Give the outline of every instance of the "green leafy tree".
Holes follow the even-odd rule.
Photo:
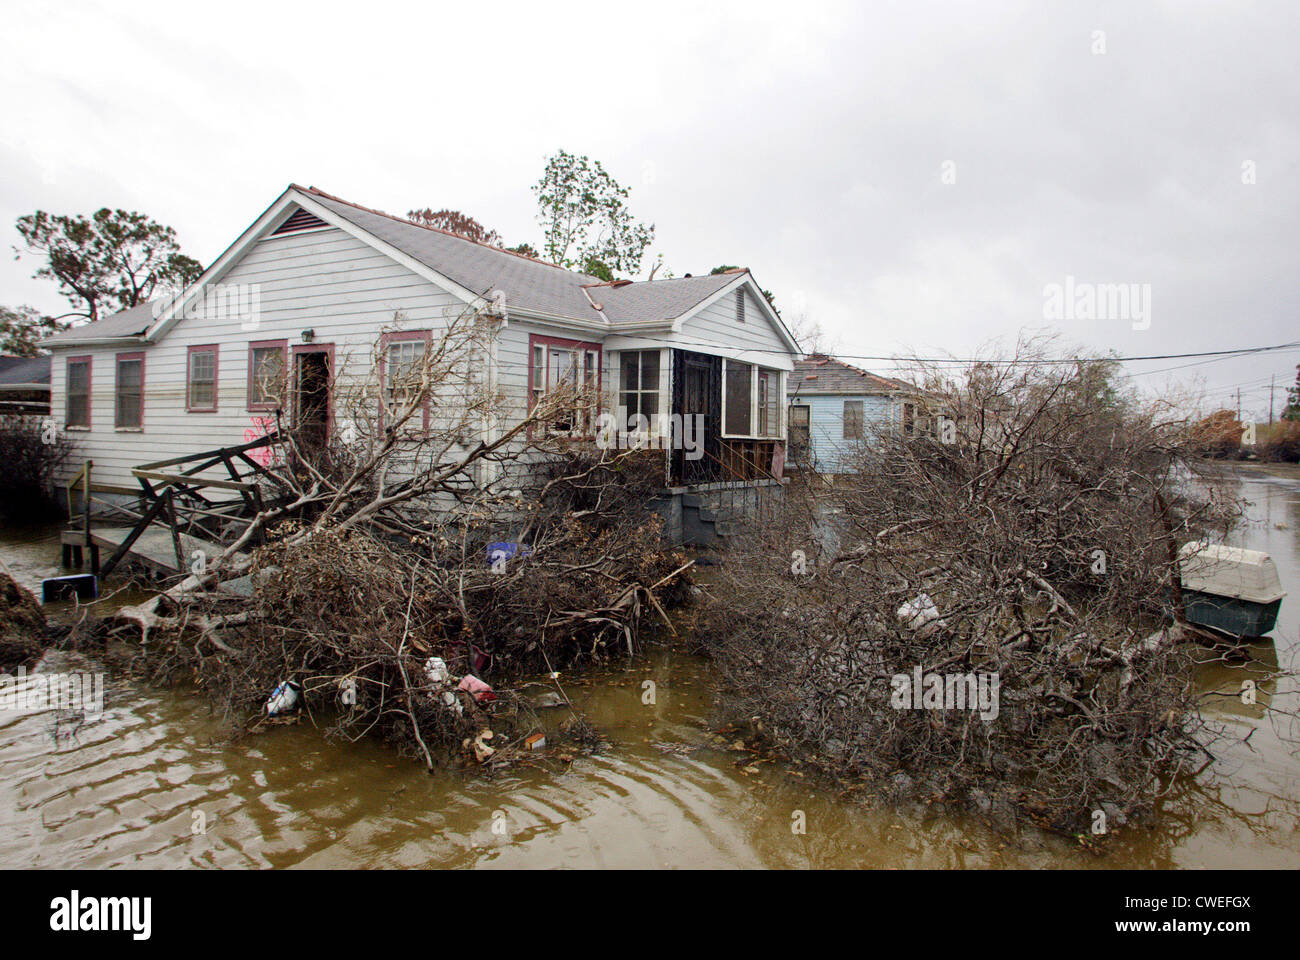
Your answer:
[[[178,292],[203,273],[199,262],[181,253],[174,230],[140,213],[102,208],[89,217],[56,215],[41,211],[18,218],[16,225],[28,252],[43,257],[45,261],[34,276],[54,279],[73,307],[66,317],[84,317],[92,321],[112,313],[137,306],[161,295]]]
[[[540,259],[540,254],[530,243],[524,242],[516,246],[505,248],[512,252],[528,256],[536,259]]]
[[[582,272],[590,276],[595,277],[605,282],[611,282],[615,280],[615,275],[608,265],[596,257],[591,257],[586,260],[582,267]]]
[[[58,331],[66,325],[51,317],[41,315],[38,311],[29,306],[22,306],[15,309],[0,306],[0,354],[12,356],[33,357],[40,354],[37,345],[38,341]]]
[[[1287,405],[1282,415],[1282,419],[1290,421],[1300,421],[1300,365],[1297,365],[1297,372],[1296,383],[1287,389]]]
[[[544,230],[544,251],[549,260],[567,268],[585,270],[593,261],[604,267],[609,277],[638,273],[646,249],[653,240],[655,228],[635,221],[627,207],[628,188],[622,186],[596,161],[561,150],[548,160],[543,176],[533,188],[539,207],[538,221]]]

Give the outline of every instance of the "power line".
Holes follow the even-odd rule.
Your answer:
[[[1011,365],[1022,364],[1064,364],[1110,362],[1122,363],[1163,360],[1207,358],[1226,358],[1289,350],[1300,350],[1300,340],[1282,344],[1210,351],[1147,355],[1028,359],[969,358],[949,357],[908,357],[896,355],[862,355],[837,353],[831,359],[882,361],[898,363],[981,363]],[[717,343],[706,341],[695,341],[648,336],[629,332],[627,336],[673,346],[694,346],[717,347]],[[753,347],[743,351],[752,354],[765,353],[789,355],[789,350]],[[1147,371],[1154,374],[1163,371]]]
[[[1064,364],[1100,362],[1134,362],[1175,359],[1206,358],[1224,358],[1287,350],[1300,350],[1300,341],[1283,344],[1227,350],[1136,356],[1114,356],[1034,359],[939,358],[906,358],[875,356],[840,355],[848,359],[883,360],[901,360],[913,363],[971,363],[1016,364]],[[1146,371],[1152,373],[1162,371]]]

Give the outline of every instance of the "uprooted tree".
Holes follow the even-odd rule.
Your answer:
[[[308,709],[328,715],[331,732],[351,738],[378,733],[433,766],[439,753],[466,751],[482,763],[532,730],[526,701],[499,689],[490,705],[476,684],[632,651],[647,614],[667,621],[664,606],[689,563],[660,542],[658,517],[646,507],[663,465],[632,452],[601,451],[575,438],[594,416],[596,398],[575,371],[561,372],[562,385],[525,411],[513,408],[491,380],[486,357],[499,320],[485,310],[466,310],[431,332],[410,335],[400,317],[368,358],[343,359],[334,377],[335,420],[329,441],[274,414],[274,498],[202,570],[141,605],[121,610],[110,629],[146,641],[143,669],[157,679],[192,676],[234,720],[255,713],[281,680],[300,684]],[[284,372],[274,365],[260,372],[264,396],[283,391]],[[460,689],[454,678],[471,674],[476,685]]]
[[[913,418],[882,429],[860,446],[854,477],[788,491],[784,522],[754,532],[742,560],[725,567],[726,594],[746,599],[718,605],[726,624],[708,637],[740,717],[755,719],[778,751],[901,798],[945,801],[1024,815],[1060,831],[1086,831],[1102,812],[1114,824],[1150,811],[1156,800],[1206,764],[1210,757],[1193,681],[1195,646],[1183,642],[1177,556],[1179,545],[1231,526],[1237,511],[1187,471],[1188,426],[1176,409],[1117,392],[1104,361],[1062,363],[1043,341],[1027,341],[1010,360],[976,363],[955,374],[919,364]]]

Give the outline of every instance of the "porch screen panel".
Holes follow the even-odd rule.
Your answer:
[[[759,422],[758,435],[765,437],[778,437],[780,433],[780,421],[778,408],[779,376],[777,372],[768,370],[760,370],[758,374],[758,408]]]
[[[625,409],[629,420],[638,413],[646,418],[651,429],[655,427],[655,418],[659,411],[659,351],[625,351],[620,356],[620,406]]]
[[[753,369],[752,365],[728,360],[726,364],[725,377],[725,432],[730,435],[747,436],[752,434],[751,413],[751,388]]]

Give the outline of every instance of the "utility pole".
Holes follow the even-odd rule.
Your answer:
[[[1237,422],[1241,423],[1241,411],[1240,388],[1239,386],[1236,391],[1236,405],[1237,411],[1236,418]]]
[[[1275,374],[1270,377],[1270,402],[1269,425],[1271,426],[1274,421],[1274,388]]]

